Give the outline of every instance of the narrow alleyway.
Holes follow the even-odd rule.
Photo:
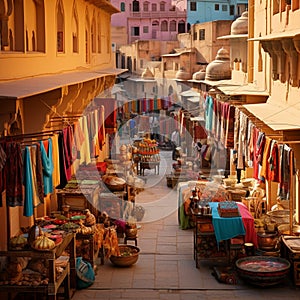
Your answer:
[[[146,170],[145,174],[146,184],[145,189],[136,197],[136,203],[145,207],[146,211],[139,230],[138,239],[138,246],[141,251],[137,263],[129,268],[118,268],[113,266],[108,259],[104,265],[99,265],[95,283],[89,288],[76,291],[73,300],[99,299],[112,300],[121,299],[140,300],[144,299],[151,300],[194,300],[199,299],[203,300],[228,299],[267,299],[278,300],[283,298],[296,299],[300,298],[300,291],[294,288],[289,280],[276,287],[268,288],[259,288],[247,285],[240,281],[235,285],[219,283],[211,273],[214,262],[202,262],[200,269],[196,268],[193,256],[193,230],[180,230],[177,220],[177,191],[171,189],[166,186],[165,174],[170,173],[172,164],[171,152],[161,151],[161,158],[160,175],[155,175],[153,170]]]

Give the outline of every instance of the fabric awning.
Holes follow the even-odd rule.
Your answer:
[[[248,34],[231,34],[233,35],[228,35],[217,37],[218,40],[235,39],[244,39],[248,38]]]
[[[195,91],[191,89],[180,93],[181,96],[188,97],[200,97],[200,93]]]
[[[277,131],[282,130],[300,130],[300,102],[293,105],[283,105],[279,106],[277,103],[273,103],[269,99],[266,103],[254,104],[247,104],[243,105],[249,112],[262,121],[273,130]]]
[[[195,104],[199,103],[200,99],[199,95],[198,97],[196,96],[193,97],[187,97],[187,99],[186,100],[193,103],[197,103]]]
[[[95,79],[111,75],[116,75],[122,73],[124,69],[106,69],[104,70],[82,71],[71,72],[60,74],[39,76],[31,78],[21,79],[10,81],[0,83],[0,98],[11,99],[15,100],[36,95],[54,90],[61,87],[76,84],[82,82],[86,82]]]
[[[285,31],[275,33],[271,33],[265,36],[252,38],[248,39],[248,41],[263,41],[279,39],[286,38],[292,38],[298,35],[300,35],[300,29],[295,29],[297,30]]]
[[[238,85],[240,86],[232,85],[225,85],[221,86],[217,86],[218,89],[226,95],[233,96],[240,95],[244,95],[263,96],[269,96],[269,93],[265,90],[264,90],[252,85]]]

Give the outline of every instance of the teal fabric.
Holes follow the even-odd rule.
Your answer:
[[[229,218],[220,217],[218,211],[218,202],[210,202],[209,204],[212,209],[212,221],[214,229],[217,242],[219,243],[220,241],[227,240],[240,235],[245,235],[246,233],[242,219],[242,217],[227,217]]]
[[[42,158],[43,172],[44,192],[45,196],[53,192],[53,180],[52,176],[53,172],[54,165],[53,167],[52,148],[52,139],[48,138],[48,152],[47,154],[44,145],[42,141],[40,141],[41,154]]]

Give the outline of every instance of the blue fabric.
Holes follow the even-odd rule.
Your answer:
[[[29,147],[26,146],[23,153],[23,159],[24,183],[23,181],[25,193],[23,216],[29,217],[33,215],[33,191],[32,172],[31,159]]]
[[[41,154],[42,158],[43,172],[44,192],[45,197],[48,194],[53,192],[53,180],[52,176],[53,172],[54,165],[53,167],[52,147],[52,139],[48,138],[48,155],[46,152],[44,145],[42,141],[40,141]]]
[[[229,218],[220,217],[218,211],[218,202],[210,202],[209,204],[212,209],[212,221],[214,228],[216,239],[218,243],[223,240],[227,240],[235,237],[241,235],[245,235],[246,233],[242,219],[242,217],[227,217]]]
[[[208,131],[212,131],[213,121],[213,101],[214,101],[212,97],[211,96],[207,96],[206,100],[205,117],[205,127]]]

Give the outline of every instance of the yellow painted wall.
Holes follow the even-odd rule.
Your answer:
[[[9,80],[34,76],[38,76],[44,74],[52,74],[81,69],[99,68],[101,69],[113,67],[114,60],[111,51],[110,28],[110,13],[98,8],[87,1],[79,0],[65,0],[61,1],[63,6],[65,31],[65,50],[63,54],[56,51],[56,26],[57,22],[56,13],[56,5],[57,1],[44,1],[45,15],[45,41],[46,49],[45,53],[39,52],[32,52],[31,47],[23,53],[19,52],[10,51],[8,46],[4,50],[0,51],[0,80]],[[86,55],[85,30],[87,22],[92,23],[93,15],[99,24],[97,30],[101,31],[101,53],[92,53],[90,50],[90,63],[86,64]],[[78,20],[79,53],[73,53],[72,40],[72,27],[73,5],[76,9]],[[36,12],[29,10],[34,10],[33,0],[24,1],[25,11],[24,22],[25,26],[30,32],[34,25],[33,17]],[[9,19],[8,26],[13,29],[13,14]]]

